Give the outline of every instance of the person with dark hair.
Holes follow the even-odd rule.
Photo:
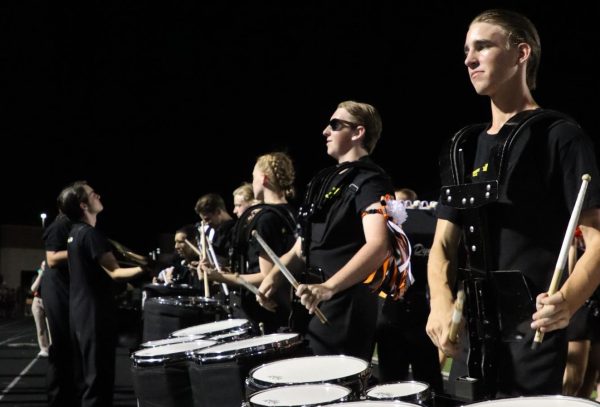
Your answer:
[[[97,215],[104,209],[99,196],[87,183],[79,181],[64,189],[59,198],[60,209],[73,223],[67,242],[68,262],[70,273],[70,325],[75,351],[75,365],[77,370],[81,372],[80,395],[81,406],[112,406],[115,367],[116,333],[116,302],[113,294],[114,282],[132,278],[144,272],[142,267],[121,268],[112,252],[111,245],[106,237],[96,229]]]
[[[43,238],[46,254],[46,269],[43,276],[43,282],[44,288],[41,294],[45,309],[52,342],[49,349],[49,354],[47,375],[48,403],[49,407],[68,407],[78,405],[76,401],[75,379],[73,371],[73,349],[70,332],[69,295],[70,279],[67,258],[67,240],[72,224],[66,215],[60,213],[44,231]],[[60,207],[61,192],[57,199],[57,206]]]
[[[195,210],[199,217],[205,224],[205,228],[204,232],[211,242],[218,260],[222,262],[226,262],[229,254],[229,243],[232,230],[236,222],[227,211],[223,198],[219,195],[215,193],[208,193],[199,198],[195,206]],[[198,229],[200,232],[200,224],[198,224]],[[202,240],[198,238],[198,243]]]
[[[524,15],[506,10],[488,10],[474,18],[469,27],[464,45],[465,63],[472,84],[478,94],[490,97],[491,123],[466,127],[456,134],[441,155],[442,187],[437,211],[438,220],[428,265],[431,305],[427,331],[434,344],[447,354],[454,356],[450,383],[457,383],[456,391],[468,390],[470,384],[480,384],[481,394],[491,398],[521,395],[560,394],[567,350],[566,327],[572,315],[590,296],[600,282],[600,179],[592,142],[574,120],[559,112],[542,109],[532,96],[541,54],[540,40],[535,26]],[[568,222],[578,194],[584,174],[592,175],[578,223],[588,248],[557,291],[549,296],[548,291]],[[459,343],[453,343],[449,335],[453,310],[453,288],[458,269],[466,293],[467,329],[459,334]],[[538,329],[545,334],[542,342],[532,347],[535,333]],[[475,380],[452,380],[465,375]],[[458,256],[461,233],[463,249]]]
[[[384,262],[391,249],[385,218],[377,214],[381,208],[380,197],[394,194],[390,178],[369,157],[380,137],[382,126],[380,115],[372,105],[351,101],[346,101],[339,104],[322,133],[328,153],[338,164],[322,171],[310,182],[305,201],[300,210],[301,236],[290,251],[282,256],[281,261],[293,271],[301,271],[306,265],[308,274],[301,279],[306,282],[299,285],[295,292],[307,310],[312,314],[318,306],[329,322],[324,324],[314,317],[309,320],[306,335],[310,346],[316,355],[343,354],[355,356],[369,361],[372,357],[377,315],[377,296],[363,281]],[[283,280],[280,270],[275,266],[258,288],[265,298],[270,299]],[[258,301],[269,307],[268,301],[259,296]]]
[[[180,228],[175,232],[174,241],[174,247],[176,256],[173,258],[172,265],[160,272],[156,282],[161,282],[165,284],[183,284],[194,285],[196,271],[198,264],[198,256],[195,250],[190,247],[186,242],[186,240],[197,247],[196,234],[197,236],[197,230],[195,226],[190,224]]]

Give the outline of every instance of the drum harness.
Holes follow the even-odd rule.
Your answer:
[[[480,182],[472,182],[465,176],[473,167],[478,136],[488,125],[484,123],[468,126],[456,133],[440,154],[440,161],[442,184],[440,199],[444,204],[460,211],[462,222],[462,240],[465,257],[459,265],[459,275],[466,293],[466,307],[470,347],[467,361],[469,377],[456,382],[456,396],[472,400],[495,396],[497,377],[497,350],[503,326],[510,324],[511,316],[502,314],[499,310],[501,303],[498,290],[494,290],[493,275],[498,271],[492,271],[492,263],[493,255],[488,233],[488,213],[491,206],[506,196],[506,187],[509,176],[508,164],[517,160],[533,136],[531,132],[522,132],[527,128],[537,124],[550,125],[560,120],[572,120],[557,111],[537,109],[518,113],[505,124],[510,130],[503,144],[498,144],[490,153],[488,172],[491,180]],[[510,282],[517,285],[525,284],[524,289],[528,292],[524,278],[520,271],[511,274],[516,278]],[[469,161],[465,163],[465,156]]]

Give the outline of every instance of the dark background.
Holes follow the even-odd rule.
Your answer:
[[[332,162],[327,156],[322,131],[339,101],[351,99],[373,103],[383,115],[384,131],[373,157],[392,175],[396,185],[414,188],[423,199],[435,198],[439,184],[437,157],[442,143],[464,124],[489,120],[489,100],[476,95],[467,77],[462,48],[469,22],[480,11],[494,7],[510,8],[527,14],[537,26],[542,39],[542,60],[535,99],[544,107],[562,110],[577,119],[595,141],[598,133],[599,7],[596,1],[549,2],[545,1],[257,1],[247,2],[182,0],[156,2],[144,0],[72,1],[11,0],[2,6],[1,71],[2,78],[0,171],[2,194],[1,224],[40,225],[40,212],[48,212],[50,222],[56,213],[55,199],[62,186],[82,178],[101,194],[105,208],[97,225],[115,239],[143,252],[156,246],[156,233],[172,232],[182,224],[197,221],[193,208],[198,196],[211,191],[222,193],[231,210],[231,191],[250,176],[256,156],[274,150],[288,150],[295,162],[300,196],[313,173]]]

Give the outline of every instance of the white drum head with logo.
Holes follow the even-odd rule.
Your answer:
[[[520,397],[488,401],[469,404],[469,407],[591,407],[593,406],[598,407],[598,404],[590,400],[565,396],[533,396],[531,397]]]
[[[340,402],[345,401],[352,390],[341,386],[329,384],[307,384],[309,385],[287,386],[264,390],[251,396],[249,400],[251,406],[286,406],[290,407],[301,406],[316,406],[325,403]]]
[[[407,381],[405,382],[401,382],[378,385],[368,390],[366,394],[368,399],[385,400],[415,399],[414,401],[429,399],[429,385],[423,382],[411,381]]]
[[[197,325],[176,331],[170,334],[173,337],[177,337],[195,335],[214,335],[227,332],[233,330],[250,329],[250,322],[246,319],[226,319],[224,320]]]
[[[331,356],[314,356],[295,358],[282,360],[266,364],[256,368],[252,371],[250,375],[255,382],[266,384],[289,384],[316,383],[338,381],[343,381],[343,379],[356,377],[369,370],[369,363],[361,359],[355,357],[342,355],[333,355]]]

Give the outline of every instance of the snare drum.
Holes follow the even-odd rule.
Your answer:
[[[590,400],[565,396],[531,396],[529,397],[521,397],[493,400],[469,404],[469,407],[591,407],[593,406],[598,407],[598,403]]]
[[[229,335],[235,337],[250,333],[252,329],[252,324],[246,319],[225,319],[219,321],[197,325],[184,329],[173,332],[169,335],[172,337],[183,337],[193,335],[201,335],[210,340],[223,341]]]
[[[143,315],[144,320],[143,329],[143,341],[159,340],[167,337],[171,332],[202,323],[210,322],[226,318],[227,314],[226,310],[219,301],[211,298],[192,296],[180,296],[178,297],[157,297],[148,299],[145,304]]]
[[[371,368],[368,362],[355,357],[342,355],[331,355],[329,356],[311,356],[281,360],[260,366],[252,370],[246,382],[247,394],[251,394],[262,389],[285,385],[316,383],[332,383],[350,388],[353,392],[353,398],[357,399],[364,394],[368,380],[371,374]]]
[[[250,370],[260,364],[287,357],[300,355],[302,341],[298,333],[289,333],[285,334],[273,334],[229,342],[198,350],[192,357],[195,362],[190,364],[189,369],[195,406],[239,406],[244,399],[244,381]]]
[[[366,392],[367,399],[372,400],[400,400],[418,404],[421,405],[429,405],[431,398],[431,392],[428,384],[416,381],[406,381],[404,382],[400,382],[378,385],[373,387]]]
[[[285,406],[292,407],[303,407],[318,406],[331,403],[347,401],[350,394],[351,390],[342,386],[331,384],[305,384],[307,385],[285,386],[264,390],[256,393],[249,399],[247,404],[251,407]]]
[[[153,407],[157,406],[170,407],[178,407],[192,405],[192,393],[190,385],[187,362],[192,352],[196,351],[208,346],[214,345],[215,341],[197,340],[193,341],[146,348],[135,352],[131,356],[132,364],[131,371],[135,393],[140,407]]]

